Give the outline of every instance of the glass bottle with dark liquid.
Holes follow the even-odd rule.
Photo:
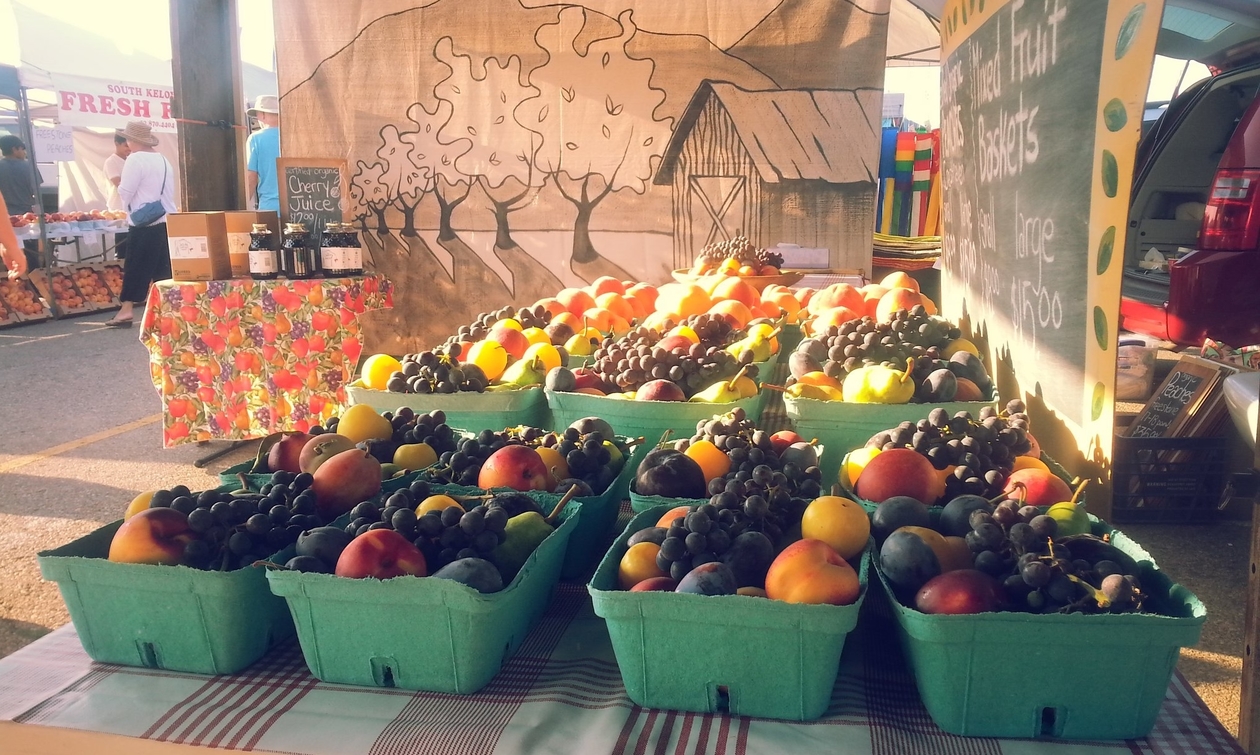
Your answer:
[[[284,238],[281,249],[281,269],[284,276],[293,279],[303,279],[315,277],[317,272],[316,249],[311,245],[310,234],[303,223],[286,223],[284,233]]]
[[[363,274],[361,245],[358,238],[358,234],[351,223],[329,223],[325,230],[321,252],[321,268],[326,276],[335,277],[359,276]]]
[[[256,280],[272,280],[278,277],[280,270],[277,253],[274,247],[274,240],[268,224],[252,224],[248,255],[250,276]]]

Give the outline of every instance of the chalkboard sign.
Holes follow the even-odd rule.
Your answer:
[[[1144,438],[1175,437],[1195,413],[1204,399],[1215,386],[1221,374],[1221,368],[1204,360],[1181,358],[1128,429],[1129,437]]]
[[[1121,259],[1112,260],[1112,250],[1122,250],[1133,158],[1162,7],[1161,0],[948,0],[942,19],[942,184],[944,188],[943,289],[946,315],[968,321],[998,355],[1009,359],[1021,390],[1042,396],[1046,404],[1078,430],[1078,439],[1099,434],[1112,418]]]
[[[344,222],[344,199],[346,195],[346,162],[338,159],[300,158],[278,158],[277,165],[282,222],[289,223],[304,223],[316,239],[328,222]]]

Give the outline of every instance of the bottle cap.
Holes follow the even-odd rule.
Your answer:
[[[270,227],[266,223],[261,224],[252,224],[252,233],[271,233]]]
[[[285,234],[298,233],[306,233],[307,229],[304,223],[285,223]]]

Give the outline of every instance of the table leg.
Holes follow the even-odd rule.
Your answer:
[[[214,451],[194,461],[194,467],[199,468],[203,468],[211,462],[229,453],[246,444],[253,442],[252,440],[240,440],[233,441],[225,447]]]
[[[1260,651],[1260,572],[1260,506],[1253,505],[1247,599],[1245,613],[1244,638],[1244,650],[1241,685],[1241,704],[1239,730],[1239,740],[1245,750],[1252,755],[1260,755],[1260,668],[1257,664],[1257,655]],[[1260,495],[1254,501],[1260,505]]]

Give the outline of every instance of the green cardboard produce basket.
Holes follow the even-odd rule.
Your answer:
[[[959,411],[970,411],[975,417],[983,406],[996,406],[996,400],[984,402],[914,403],[900,404],[863,404],[792,397],[785,395],[783,399],[787,415],[798,434],[808,440],[816,438],[823,444],[833,449],[833,454],[822,469],[826,485],[836,481],[842,459],[851,450],[862,447],[875,433],[898,426],[899,422],[926,419],[931,410],[939,406],[952,415]]]
[[[691,435],[698,420],[703,419],[741,407],[754,422],[759,419],[762,407],[762,394],[733,402],[720,404],[664,401],[639,401],[576,393],[560,393],[547,391],[546,395],[551,414],[553,428],[563,428],[584,417],[594,416],[603,418],[619,433],[631,436],[642,436],[654,443],[666,430]]]
[[[786,353],[790,354],[803,338],[803,332],[800,323],[782,324],[780,336],[778,337],[780,346],[780,354]]]
[[[498,593],[482,594],[462,584],[445,579],[402,577],[390,580],[350,579],[322,574],[269,570],[266,577],[273,593],[287,600],[307,665],[315,677],[328,682],[463,694],[474,693],[486,685],[515,651],[543,613],[558,578],[567,542],[581,517],[570,516],[540,544],[511,583]]]
[[[618,566],[631,534],[653,524],[668,509],[663,505],[636,515],[606,555],[588,587],[596,614],[605,619],[628,696],[639,706],[793,720],[812,720],[821,716],[829,705],[846,636],[855,626],[868,587],[869,547],[858,570],[863,592],[851,606],[803,605],[746,596],[705,596],[664,592],[631,592],[618,589]]]
[[[93,661],[201,674],[228,674],[237,672],[258,660],[273,645],[293,635],[293,626],[283,601],[270,594],[261,566],[223,572],[198,570],[189,567],[118,563],[105,559],[121,519],[61,547],[37,554],[42,577],[57,583],[83,647]]]
[[[1181,649],[1197,644],[1206,616],[1206,609],[1195,595],[1160,572],[1148,553],[1125,535],[1091,515],[1094,535],[1111,534],[1115,545],[1140,563],[1142,588],[1160,599],[1156,606],[1163,614],[1032,614],[1007,612],[966,615],[927,615],[897,602],[877,564],[876,569],[895,616],[899,637],[925,706],[938,727],[953,734],[978,737],[1088,739],[1101,740],[1141,738],[1153,728]]]
[[[604,493],[594,496],[576,498],[564,508],[564,517],[572,516],[580,507],[581,517],[568,540],[560,578],[567,581],[582,579],[605,552],[610,534],[618,517],[621,501],[627,497],[630,482],[639,464],[652,446],[645,442],[634,446],[617,478]],[[475,496],[487,492],[477,487],[438,484],[433,487],[433,493]],[[555,494],[532,490],[527,494],[537,500],[542,508],[549,512],[558,502],[563,493]]]
[[[395,411],[402,406],[408,406],[420,414],[440,409],[444,410],[449,426],[463,428],[501,428],[522,425],[547,427],[548,419],[547,401],[541,388],[479,393],[461,392],[450,394],[407,394],[370,390],[365,387],[357,380],[345,386],[350,404],[367,404],[380,412]]]

